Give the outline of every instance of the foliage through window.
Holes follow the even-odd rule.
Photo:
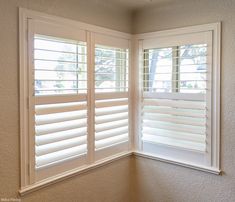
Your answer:
[[[128,85],[128,50],[116,48],[107,47],[98,45],[96,45],[95,52],[95,84],[96,92],[122,92],[127,91]]]
[[[148,49],[144,50],[144,77],[143,81],[145,82],[143,85],[145,91],[158,92],[169,92],[192,93],[205,93],[206,85],[206,60],[207,44],[198,44],[196,45],[191,45],[177,46],[168,48]]]
[[[35,35],[34,42],[34,49],[35,75],[35,95],[41,95],[64,94],[71,94],[82,93],[86,92],[87,84],[86,80],[87,76],[87,56],[86,43],[82,42],[74,41],[39,35]]]

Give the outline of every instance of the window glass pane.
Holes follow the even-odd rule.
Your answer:
[[[205,93],[206,83],[207,60],[207,45],[205,44],[201,44],[197,45],[192,45],[180,46],[180,92],[185,93]]]
[[[172,82],[171,83],[172,73],[172,48],[163,48],[159,49],[149,49],[144,51],[144,82],[143,86],[145,91],[160,92],[171,92]]]
[[[206,88],[207,58],[207,44],[197,44],[193,45],[175,46],[170,48],[148,49],[144,50],[144,54],[143,81],[143,87],[144,91],[157,92],[199,93],[205,93]]]
[[[96,44],[95,53],[95,88],[96,92],[114,92],[127,91],[128,87],[128,50],[97,45]]]
[[[85,93],[87,86],[87,56],[86,43],[77,41],[63,39],[45,36],[39,35],[34,35],[34,78],[35,80],[34,85],[35,91],[35,95],[45,95],[64,94],[68,94]]]

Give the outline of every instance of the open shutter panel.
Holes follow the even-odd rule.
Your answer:
[[[87,74],[87,67],[86,62],[87,60],[86,43],[72,40],[67,40],[40,35],[34,35],[34,82],[35,104],[35,148],[36,168],[41,168],[53,164],[78,157],[87,153]]]
[[[129,137],[128,118],[129,114],[128,105],[128,49],[113,48],[105,46],[96,45],[95,50],[95,150],[98,151],[104,149],[110,149],[118,147],[123,144],[127,145]]]
[[[206,124],[207,120],[206,95],[209,89],[207,78],[207,59],[208,55],[207,48],[207,44],[192,44],[188,45],[184,45],[164,48],[150,49],[145,49],[143,59],[144,58],[142,76],[143,81],[142,84],[143,88],[142,95],[142,102],[141,106],[142,112],[142,137],[143,149],[145,150],[146,145],[151,144],[164,145],[181,149],[185,149],[202,152],[206,152]]]

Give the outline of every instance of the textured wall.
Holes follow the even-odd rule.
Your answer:
[[[124,158],[126,159],[119,160],[114,163],[105,166],[94,170],[77,176],[73,178],[66,180],[44,188],[23,197],[21,202],[126,202],[130,201],[129,196],[129,184],[130,186],[129,177],[129,166],[130,162],[129,158]]]
[[[224,176],[218,176],[177,166],[141,158],[126,158],[109,165],[64,181],[25,196],[22,201],[57,201],[91,201],[124,202],[130,199],[134,202],[169,202],[186,202],[228,201],[235,202],[235,93],[234,89],[235,85],[235,45],[235,0],[173,0],[169,3],[163,3],[137,11],[133,17],[133,33],[139,33],[213,22],[222,21],[222,64],[221,68],[222,82],[221,140],[222,151],[221,159]],[[19,186],[19,117],[18,72],[18,6],[36,10],[89,23],[127,32],[131,32],[131,13],[124,9],[106,2],[105,4],[98,0],[0,0],[0,118],[0,197],[16,197]]]
[[[122,31],[130,32],[130,23],[131,17],[128,11],[113,5],[103,4],[99,1],[95,0],[6,0],[0,0],[0,145],[0,198],[15,198],[19,189],[20,175],[19,148],[19,77],[18,54],[18,6],[23,7],[81,21]],[[128,172],[129,163],[128,158],[119,161],[107,167],[103,167],[98,169],[51,186],[45,189],[35,192],[23,198],[23,201],[57,201],[125,201],[127,200],[129,183]]]
[[[231,202],[235,201],[235,109],[235,56],[235,0],[182,0],[180,1],[176,0],[167,5],[167,3],[137,11],[135,14],[133,32],[138,33],[161,30],[193,25],[222,21],[222,40],[221,91],[221,167],[224,172],[223,176],[217,176],[177,166],[145,159],[137,158],[133,163],[133,168],[135,175],[134,182],[132,182],[136,194],[133,195],[133,201],[140,201],[144,202],[148,201],[181,202],[195,201],[202,202],[216,201]]]

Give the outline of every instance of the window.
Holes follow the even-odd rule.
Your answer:
[[[218,119],[217,113],[218,105],[217,100],[212,99],[218,99],[218,88],[217,79],[218,71],[214,62],[215,60],[215,44],[213,44],[213,31],[206,31],[193,33],[189,32],[167,36],[149,37],[139,40],[140,48],[140,92],[140,111],[139,148],[141,152],[163,159],[190,165],[202,166],[209,168],[218,168],[218,148],[216,143],[218,131],[213,131]]]
[[[22,70],[21,82],[23,102],[23,108],[24,132],[24,156],[22,187],[34,184],[58,175],[74,169],[84,169],[130,153],[129,128],[129,80],[128,76],[129,66],[129,36],[125,34],[124,38],[120,38],[116,32],[106,35],[105,30],[101,33],[95,33],[87,30],[58,23],[33,19],[27,19],[27,47],[25,46],[27,54],[24,59],[25,63]]]
[[[144,50],[144,76],[143,80],[144,92],[152,94],[161,95],[161,98],[144,98],[143,103],[143,141],[167,145],[204,152],[206,149],[206,108],[205,95],[208,90],[206,86],[207,76],[207,64],[206,60],[207,54],[207,44],[194,45],[178,46],[170,48],[150,49]]]
[[[95,26],[21,9],[20,14],[20,122],[21,132],[21,195],[55,181],[129,155],[137,155],[173,163],[218,174],[219,170],[219,140],[220,122],[219,118],[220,90],[219,50],[220,24],[212,24],[131,36],[131,35]]]

